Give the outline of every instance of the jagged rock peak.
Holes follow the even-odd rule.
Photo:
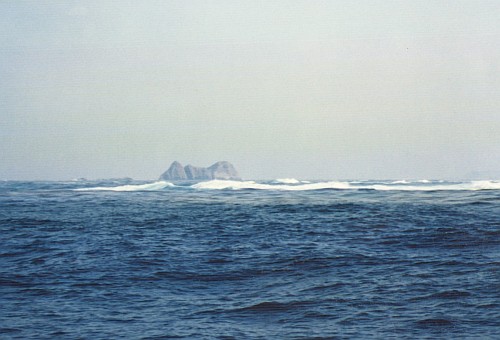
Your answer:
[[[160,177],[160,179],[167,180],[184,180],[188,179],[188,178],[185,171],[183,167],[179,162],[175,161],[170,165],[170,166]]]
[[[160,177],[161,180],[209,180],[213,179],[236,180],[240,179],[236,170],[232,164],[226,161],[219,161],[207,168],[188,165],[184,167],[178,162],[174,161],[167,170]]]

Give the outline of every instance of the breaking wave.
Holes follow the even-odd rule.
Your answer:
[[[220,190],[225,189],[240,190],[244,189],[265,190],[275,190],[298,191],[334,189],[343,190],[360,190],[358,189],[385,191],[435,191],[458,190],[500,190],[500,182],[492,181],[478,181],[454,183],[442,184],[444,183],[435,184],[429,181],[419,181],[418,184],[408,185],[412,182],[397,181],[388,183],[380,183],[369,184],[357,182],[348,182],[334,181],[310,183],[306,183],[298,181],[291,185],[285,184],[276,184],[260,183],[253,181],[241,181],[213,180],[212,181],[202,182],[190,186],[196,189],[205,189]]]
[[[171,182],[159,181],[144,184],[113,186],[103,186],[74,189],[78,191],[157,191],[169,188],[189,188],[201,190],[264,190],[287,191],[300,191],[323,190],[333,189],[338,190],[365,190],[388,191],[463,191],[490,190],[500,190],[500,181],[492,181],[486,180],[482,181],[460,182],[427,181],[418,181],[414,182],[404,181],[375,182],[343,181],[329,181],[315,182],[301,181],[294,179],[280,179],[269,182],[222,180],[212,180],[191,184],[175,185]]]
[[[385,191],[389,190],[408,191],[447,191],[451,190],[460,191],[491,190],[500,190],[500,182],[490,181],[477,181],[445,184],[441,183],[437,184],[434,184],[429,181],[418,181],[419,185],[392,185],[376,184],[354,188],[369,189]]]
[[[391,182],[391,184],[407,184],[412,183],[406,180],[398,180],[396,181]]]
[[[239,190],[244,189],[267,190],[277,190],[298,191],[311,190],[334,189],[350,189],[351,187],[348,182],[335,182],[337,181],[312,183],[295,185],[279,184],[272,184],[260,183],[253,181],[238,181],[216,180],[211,180],[213,181],[201,182],[191,186],[196,189],[228,189]]]
[[[284,178],[282,179],[277,179],[273,182],[279,183],[286,184],[298,184],[302,182],[294,178]]]

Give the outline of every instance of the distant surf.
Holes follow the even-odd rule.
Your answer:
[[[176,184],[166,181],[157,181],[149,183],[139,184],[131,184],[116,186],[103,186],[80,188],[73,190],[84,191],[156,191],[179,188],[189,188],[199,190],[265,190],[288,191],[333,190],[365,190],[388,191],[445,191],[449,190],[458,191],[500,190],[500,181],[485,180],[481,181],[455,182],[422,180],[410,181],[406,180],[386,181],[303,181],[291,178],[268,181],[245,181],[223,180],[214,180],[199,182],[192,184]]]

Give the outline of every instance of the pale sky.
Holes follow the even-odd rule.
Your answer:
[[[271,1],[207,1],[165,1],[1,0],[0,5],[0,179],[53,179],[129,177],[155,180],[174,160],[206,167],[219,160],[231,161],[244,179],[268,179],[288,177],[303,179],[450,179],[461,177],[471,171],[500,171],[500,1],[461,0],[361,1]]]

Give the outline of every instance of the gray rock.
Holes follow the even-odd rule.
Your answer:
[[[182,165],[178,162],[174,161],[170,166],[167,171],[164,172],[160,177],[161,180],[184,180],[188,179],[184,169]]]
[[[190,165],[188,165],[184,167],[184,169],[188,179],[193,180],[198,179],[202,180],[203,179],[212,179],[212,177],[207,168],[202,167],[198,167]]]
[[[208,168],[208,170],[211,175],[212,179],[236,180],[240,179],[238,174],[236,170],[232,164],[226,161],[219,161],[214,164]]]
[[[236,170],[232,164],[226,161],[219,161],[207,168],[203,167],[198,167],[190,165],[183,167],[179,162],[175,161],[171,165],[168,170],[163,173],[160,177],[161,180],[209,180],[213,179],[234,180],[240,180],[239,176]]]

